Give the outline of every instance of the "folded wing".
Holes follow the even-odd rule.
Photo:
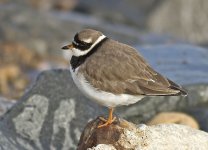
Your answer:
[[[111,40],[103,46],[94,54],[90,57],[94,57],[94,59],[88,59],[82,67],[81,69],[85,72],[85,78],[91,85],[99,90],[119,94],[144,95],[152,96],[167,95],[184,95],[188,94],[182,89],[182,87],[173,82],[151,68],[150,66],[135,49],[127,45],[122,44]],[[112,41],[114,46],[112,49],[107,49],[108,45],[112,45]],[[124,49],[123,47],[127,47]]]

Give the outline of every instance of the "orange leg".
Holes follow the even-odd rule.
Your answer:
[[[103,124],[98,126],[98,128],[104,127],[109,125],[113,123],[114,122],[116,118],[114,117],[113,116],[113,108],[110,108],[109,111],[109,115],[107,120],[101,117],[98,118],[103,121],[104,122],[106,123]]]

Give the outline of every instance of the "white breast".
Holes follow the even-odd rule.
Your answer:
[[[101,105],[112,108],[121,105],[127,105],[135,103],[143,98],[143,96],[134,96],[126,94],[122,94],[116,95],[112,93],[101,91],[98,90],[91,85],[87,82],[82,74],[78,73],[79,68],[76,68],[75,73],[70,66],[70,71],[73,79],[76,85],[84,94],[85,95],[90,99]]]

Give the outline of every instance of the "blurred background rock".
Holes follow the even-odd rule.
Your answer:
[[[188,100],[182,102],[175,98],[171,99],[155,98],[155,101],[141,101],[146,107],[141,106],[140,103],[132,106],[118,109],[121,116],[137,123],[141,121],[146,122],[158,113],[165,111],[182,111],[194,116],[199,123],[200,128],[207,131],[208,120],[203,118],[208,118],[207,114],[208,100],[207,87],[208,79],[208,53],[207,49],[208,45],[208,10],[208,1],[204,0],[128,0],[113,1],[109,0],[102,1],[92,0],[0,0],[0,96],[0,110],[2,114],[15,104],[17,99],[26,100],[23,94],[32,89],[34,84],[39,85],[35,79],[40,72],[44,70],[49,70],[57,68],[68,68],[68,57],[59,49],[65,44],[71,41],[75,33],[84,28],[93,28],[101,31],[110,37],[138,48],[153,67],[175,81],[186,86],[192,93]],[[40,84],[40,87],[47,86],[47,81],[44,85]],[[60,72],[65,77],[67,73]],[[80,95],[78,90],[76,94]],[[80,125],[80,129],[84,126]],[[185,109],[187,105],[189,108]]]

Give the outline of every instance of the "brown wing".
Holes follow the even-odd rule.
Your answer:
[[[146,62],[139,54],[136,50],[131,47],[127,45],[122,44],[112,40],[108,40],[107,42],[100,47],[98,51],[89,57],[85,62],[80,69],[84,74],[86,79],[91,85],[99,90],[102,90],[108,92],[112,92],[118,94],[145,95],[182,95],[187,94],[178,85],[164,77],[152,69]]]

